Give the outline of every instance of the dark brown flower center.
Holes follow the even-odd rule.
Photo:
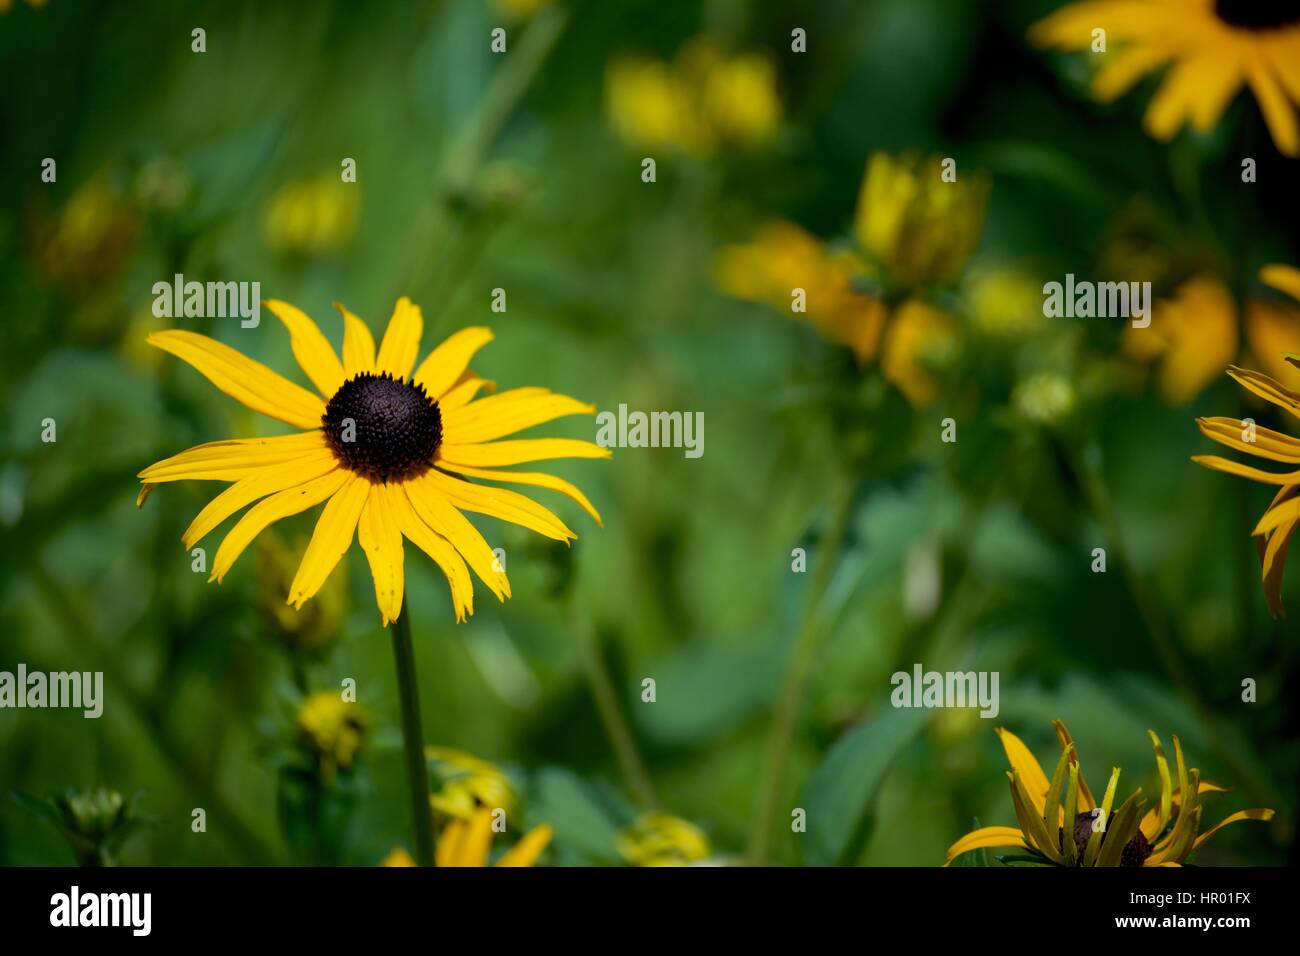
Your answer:
[[[1300,23],[1300,3],[1284,0],[1216,0],[1214,9],[1217,17],[1223,22],[1235,27],[1251,30],[1265,30],[1276,29]]]
[[[1148,840],[1139,828],[1125,846],[1121,854],[1120,865],[1126,867],[1141,867],[1151,853],[1151,847]],[[1097,810],[1077,814],[1074,823],[1073,836],[1078,857],[1082,861],[1088,840],[1100,815]],[[1101,839],[1101,846],[1109,836],[1109,832],[1103,832]]]
[[[429,468],[442,440],[442,420],[437,402],[429,397],[421,385],[393,378],[390,374],[363,373],[345,382],[328,402],[321,424],[327,442],[343,466],[376,482],[398,481],[417,476]]]

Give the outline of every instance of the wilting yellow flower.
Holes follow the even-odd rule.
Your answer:
[[[850,347],[861,365],[875,356],[886,314],[884,303],[876,297],[853,289],[854,266],[849,257],[828,252],[819,240],[791,222],[773,222],[761,229],[752,242],[724,247],[715,261],[715,278],[720,288],[734,297],[763,303],[793,318],[809,321],[827,340]],[[793,311],[795,289],[804,290],[804,312]]]
[[[629,827],[621,831],[617,839],[617,848],[626,861],[633,866],[675,866],[686,865],[707,859],[711,852],[709,841],[703,832],[692,823],[666,813],[655,812],[643,815]]]
[[[1197,455],[1191,460],[1208,467],[1280,488],[1265,513],[1253,530],[1262,563],[1262,582],[1267,604],[1275,617],[1285,615],[1281,596],[1282,576],[1290,539],[1300,521],[1299,471],[1279,473],[1256,468],[1213,455]],[[1197,419],[1197,425],[1206,436],[1237,451],[1293,466],[1300,465],[1300,440],[1237,418],[1214,417]],[[1293,391],[1266,375],[1231,365],[1227,374],[1255,395],[1300,418],[1300,392]],[[1261,275],[1267,282],[1300,298],[1300,270],[1275,264],[1266,268]],[[1300,367],[1300,357],[1288,353],[1285,360]]]
[[[672,63],[637,56],[621,57],[612,62],[606,73],[606,107],[615,132],[630,145],[647,148],[675,148],[694,155],[706,155],[726,146],[753,147],[771,139],[780,124],[782,112],[776,89],[775,67],[769,58],[761,54],[728,55],[704,36],[685,43]]]
[[[323,256],[337,252],[347,246],[355,235],[360,203],[357,184],[343,182],[337,173],[326,173],[313,178],[290,183],[279,189],[270,202],[264,218],[264,230],[268,243],[275,249],[306,256]]]
[[[955,352],[959,344],[957,324],[951,315],[918,299],[909,299],[899,308],[890,321],[889,329],[881,360],[881,370],[884,377],[904,394],[914,407],[924,407],[930,404],[937,394],[939,383],[932,370],[944,364]]]
[[[1145,803],[1140,787],[1112,814],[1121,768],[1113,769],[1101,803],[1096,801],[1084,778],[1071,736],[1062,721],[1053,721],[1062,750],[1050,781],[1029,749],[1018,737],[1001,727],[997,731],[1011,768],[1007,774],[1018,827],[988,826],[965,835],[948,849],[946,866],[959,855],[972,850],[997,847],[1020,847],[1049,863],[1062,866],[1179,866],[1225,825],[1243,820],[1272,820],[1274,810],[1252,809],[1235,812],[1199,835],[1202,812],[1201,795],[1226,789],[1201,779],[1199,769],[1187,769],[1178,736],[1173,737],[1176,762],[1177,790],[1161,742],[1153,730],[1148,732],[1153,745],[1160,784],[1159,800],[1144,814]]]
[[[440,867],[487,867],[492,839],[493,811],[485,807],[479,809],[468,819],[452,819],[440,833],[435,851],[435,864]],[[550,826],[543,824],[529,831],[493,865],[500,867],[532,867],[552,838],[553,832]]]
[[[290,588],[298,563],[293,552],[279,534],[269,529],[259,537],[258,560],[259,604],[266,617],[271,620],[273,633],[293,650],[310,653],[322,650],[336,640],[346,609],[346,582],[342,576],[331,576],[309,604],[301,610],[294,610],[281,598]]]
[[[855,219],[855,235],[862,250],[894,288],[911,288],[929,282],[953,283],[960,276],[979,239],[985,219],[989,189],[987,177],[965,172],[950,182],[944,182],[942,160],[938,157],[923,159],[909,153],[896,157],[881,152],[870,155],[859,194]]]
[[[329,780],[337,770],[351,768],[369,732],[370,720],[365,711],[355,702],[345,701],[338,691],[319,691],[308,696],[300,706],[296,721],[300,741],[316,757],[321,774]]]
[[[39,271],[53,281],[81,288],[96,286],[115,275],[134,249],[141,225],[139,211],[119,187],[111,173],[106,171],[94,176],[76,189],[48,229],[41,229],[37,240],[36,257]]]
[[[1252,354],[1271,376],[1300,389],[1300,374],[1281,357],[1300,339],[1300,307],[1257,297],[1247,300],[1244,316],[1240,315],[1236,302],[1228,288],[1216,278],[1197,276],[1180,285],[1171,299],[1155,303],[1152,323],[1146,328],[1125,327],[1121,351],[1130,358],[1159,365],[1157,384],[1164,399],[1174,405],[1183,405],[1195,398],[1237,355],[1242,330]],[[1286,291],[1286,276],[1291,267],[1269,266],[1259,276],[1266,283]]]
[[[436,770],[442,781],[441,785],[430,797],[431,808],[455,818],[470,820],[479,809],[503,809],[508,816],[513,814],[517,803],[517,795],[508,778],[495,765],[458,750],[442,747],[426,747],[426,757],[437,762]]]
[[[1071,50],[1092,49],[1094,29],[1105,29],[1109,49],[1097,55],[1102,63],[1091,85],[1094,97],[1104,102],[1120,97],[1147,75],[1167,66],[1170,70],[1146,111],[1145,128],[1151,136],[1167,141],[1188,121],[1199,134],[1210,131],[1243,84],[1251,88],[1279,150],[1291,156],[1300,155],[1300,137],[1293,105],[1300,102],[1300,11],[1291,5],[1250,3],[1243,0],[1093,0],[1065,7],[1033,26],[1029,37],[1040,46]]]
[[[220,581],[252,540],[275,521],[326,503],[289,590],[288,600],[298,609],[318,592],[357,536],[369,563],[384,626],[402,611],[404,590],[404,537],[426,552],[447,577],[458,622],[473,612],[473,588],[466,562],[501,601],[509,596],[509,583],[487,542],[461,512],[472,511],[513,522],[556,540],[569,541],[577,537],[551,510],[514,491],[470,481],[476,479],[544,487],[568,495],[599,522],[598,512],[575,486],[547,473],[501,470],[503,466],[557,458],[608,458],[609,451],[589,441],[570,439],[498,439],[563,416],[594,413],[594,407],[540,388],[520,388],[475,401],[474,396],[489,383],[466,369],[473,355],[494,337],[488,328],[470,327],[453,334],[416,366],[423,326],[421,310],[405,298],[399,300],[377,351],[367,324],[340,305],[345,327],[342,361],[311,318],[288,303],[272,300],[264,304],[288,328],[295,357],[320,394],[307,390],[218,341],[189,331],[169,330],[149,335],[149,342],[189,363],[221,390],[249,408],[303,430],[284,436],[218,441],[197,446],[143,470],[140,505],[157,482],[214,480],[232,483],[200,512],[182,537],[187,550],[239,510],[252,505],[225,537],[213,560],[210,580]]]

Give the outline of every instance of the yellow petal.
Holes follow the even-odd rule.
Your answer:
[[[327,400],[335,393],[345,380],[343,366],[333,348],[314,321],[303,312],[294,306],[278,300],[267,300],[263,303],[285,326],[291,337],[291,348],[303,371]]]
[[[1252,531],[1252,535],[1263,535],[1268,534],[1300,518],[1300,498],[1290,497],[1280,504],[1270,508],[1260,520]]]
[[[1247,80],[1255,95],[1275,144],[1282,153],[1291,157],[1300,156],[1300,138],[1294,109],[1266,62],[1262,58],[1252,57],[1245,61]]]
[[[494,467],[559,458],[610,458],[611,451],[587,440],[551,438],[547,439],[515,439],[482,444],[456,445],[444,443],[439,452],[439,457],[452,464],[480,467]]]
[[[247,511],[225,537],[214,558],[210,579],[220,582],[238,557],[257,534],[276,521],[288,516],[302,512],[335,494],[350,477],[350,473],[339,468],[321,477],[267,497]]]
[[[1171,58],[1171,51],[1155,46],[1129,47],[1108,53],[1105,61],[1094,77],[1091,88],[1094,98],[1101,102],[1108,102],[1121,96],[1142,78],[1160,67]]]
[[[392,495],[402,495],[398,487],[371,483],[368,497],[362,510],[358,524],[358,539],[370,565],[377,601],[384,627],[401,614],[404,589],[404,579],[402,535],[390,501]]]
[[[330,499],[318,520],[311,539],[290,587],[288,602],[299,608],[318,591],[351,545],[360,516],[368,497],[370,481],[345,471],[346,480]]]
[[[459,819],[453,819],[446,826],[440,835],[437,843],[435,855],[435,863],[437,867],[452,867],[460,865],[460,846],[468,827],[467,821]]]
[[[1199,849],[1211,836],[1224,827],[1232,823],[1247,820],[1259,820],[1267,822],[1273,819],[1275,813],[1272,809],[1262,808],[1254,808],[1236,812],[1230,815],[1213,827],[1200,834],[1194,841],[1193,851]]]
[[[201,444],[149,466],[140,472],[138,477],[151,484],[182,480],[210,480],[237,481],[268,465],[291,461],[314,451],[328,449],[320,430],[283,436],[218,441]]]
[[[1297,519],[1293,519],[1282,524],[1269,534],[1262,558],[1262,580],[1266,601],[1274,618],[1285,616],[1284,606],[1281,595],[1282,577],[1290,541],[1298,525]]]
[[[577,536],[556,516],[543,506],[524,496],[508,489],[475,484],[432,470],[423,477],[434,486],[457,508],[487,515],[525,527],[555,540],[569,541]]]
[[[1192,461],[1209,468],[1268,484],[1285,485],[1300,483],[1300,471],[1274,473],[1212,455],[1197,455],[1191,457]]]
[[[376,372],[375,344],[369,328],[363,321],[341,304],[336,302],[334,306],[343,317],[345,326],[343,349],[343,363],[345,374],[349,379],[363,373]]]
[[[1148,841],[1154,840],[1164,829],[1171,816],[1172,800],[1172,782],[1168,762],[1161,742],[1153,730],[1148,729],[1148,733],[1154,748],[1160,785],[1160,800],[1158,805],[1143,818],[1140,828]]]
[[[377,371],[391,373],[395,378],[404,379],[409,377],[418,354],[423,325],[421,309],[402,296],[398,301],[380,345],[376,361]]]
[[[420,478],[404,483],[403,487],[416,514],[436,533],[450,542],[484,583],[503,601],[510,595],[509,583],[505,573],[501,570],[491,547],[468,519],[449,502],[436,485],[427,480],[429,473]]]
[[[493,339],[493,333],[487,327],[468,327],[453,334],[433,350],[415,371],[414,381],[423,386],[430,397],[439,398],[455,384],[467,367],[470,360],[477,351]]]
[[[598,524],[603,526],[603,522],[598,512],[582,492],[574,485],[560,478],[544,473],[486,469],[453,464],[449,462],[443,462],[442,466],[448,470],[471,477],[501,482],[530,485],[554,490],[566,495],[580,505]]]
[[[562,417],[581,414],[594,414],[596,407],[566,396],[554,394],[544,389],[514,389],[472,403],[461,409],[443,412],[444,441],[453,444],[469,444],[489,441]]]
[[[187,528],[182,539],[186,549],[191,548],[206,535],[233,514],[257,500],[327,474],[339,466],[333,454],[327,449],[309,453],[287,462],[265,466],[231,485],[204,507]]]
[[[1261,268],[1260,277],[1262,282],[1289,295],[1293,298],[1300,300],[1300,269],[1285,264],[1271,264]]]
[[[1077,806],[1079,811],[1087,811],[1096,807],[1096,802],[1090,789],[1087,784],[1079,762],[1077,748],[1064,722],[1060,720],[1054,720],[1053,725],[1062,748],[1074,747],[1075,751],[1072,760],[1074,766],[1079,767],[1078,776],[1079,797]]]
[[[459,844],[455,866],[468,867],[487,867],[492,831],[492,810],[483,807],[478,809],[468,823]]]
[[[395,487],[389,501],[402,534],[423,551],[439,566],[449,583],[453,608],[457,622],[462,622],[473,613],[473,587],[469,572],[461,555],[451,543],[432,529],[415,511],[410,502],[408,488],[404,485]]]
[[[253,410],[301,428],[319,428],[325,408],[324,402],[317,396],[279,375],[264,365],[209,337],[182,330],[169,330],[152,333],[146,338],[149,343],[182,359],[206,377],[221,391]]]
[[[1020,738],[1004,728],[995,728],[1011,767],[1018,773],[1030,799],[1032,807],[1037,811],[1037,815],[1041,817],[1049,782],[1044,771]]]
[[[532,867],[553,836],[552,828],[547,825],[540,825],[530,831],[513,847],[501,856],[496,865],[500,867]]]
[[[1300,441],[1288,435],[1257,425],[1249,426],[1243,420],[1227,417],[1197,418],[1197,426],[1206,436],[1233,449],[1271,460],[1285,463],[1300,464]],[[1253,441],[1247,441],[1244,436],[1252,432]]]
[[[1013,771],[1010,775],[1013,803],[1021,829],[1035,848],[1057,864],[1065,862],[1060,847],[1060,832],[1050,833],[1041,815],[1033,812],[1030,795],[1027,791],[1021,775],[1019,771]]]
[[[466,371],[455,384],[437,400],[441,411],[445,415],[468,404],[480,390],[493,391],[496,386],[494,382],[484,379]]]

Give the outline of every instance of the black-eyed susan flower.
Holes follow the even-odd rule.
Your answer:
[[[453,748],[429,746],[425,748],[426,757],[433,763],[436,785],[429,799],[432,809],[453,818],[470,820],[479,809],[502,809],[508,816],[513,814],[517,806],[518,797],[508,777],[494,764]]]
[[[313,758],[322,779],[332,780],[338,771],[351,769],[369,733],[371,721],[366,711],[357,703],[345,700],[339,692],[330,690],[312,693],[305,698],[299,707],[295,722],[299,742]]]
[[[1259,538],[1258,547],[1262,563],[1262,579],[1265,598],[1274,617],[1285,615],[1281,594],[1282,576],[1290,539],[1300,521],[1300,470],[1275,472],[1257,468],[1214,455],[1197,455],[1192,460],[1207,467],[1280,488],[1251,534]],[[1291,466],[1300,465],[1300,440],[1244,420],[1230,417],[1198,418],[1197,425],[1206,436],[1234,450]],[[1258,397],[1300,418],[1300,394],[1265,374],[1231,365],[1227,375]],[[1260,273],[1266,283],[1300,298],[1300,270],[1284,265],[1270,265]],[[1300,369],[1300,356],[1287,353],[1284,360],[1290,365]],[[1300,334],[1300,328],[1294,328],[1292,338]],[[1293,316],[1292,322],[1300,326],[1300,319]]]
[[[1072,738],[1062,721],[1053,722],[1062,751],[1050,780],[1021,738],[1000,727],[997,731],[1011,768],[1007,775],[1018,826],[988,826],[969,833],[948,848],[946,865],[961,854],[978,849],[1005,847],[1022,848],[1044,863],[1062,866],[1179,866],[1223,827],[1242,820],[1270,820],[1275,813],[1270,809],[1250,809],[1232,813],[1210,829],[1202,830],[1202,794],[1225,791],[1223,787],[1201,779],[1199,770],[1186,766],[1179,738],[1174,736],[1176,781],[1158,736],[1150,730],[1159,781],[1158,798],[1149,810],[1140,788],[1115,809],[1120,768],[1113,769],[1100,803],[1096,800],[1083,775]]]
[[[1095,53],[1101,64],[1092,82],[1092,96],[1103,102],[1118,98],[1149,74],[1168,67],[1167,74],[1146,111],[1145,128],[1152,137],[1167,141],[1188,122],[1199,133],[1209,132],[1244,84],[1253,92],[1277,147],[1288,156],[1300,155],[1300,137],[1294,108],[1300,101],[1300,11],[1291,3],[1256,3],[1250,0],[1096,0],[1068,5],[1033,26],[1029,36],[1037,45],[1071,51],[1092,49],[1095,29],[1106,31],[1107,51]]]
[[[700,862],[708,858],[711,852],[709,840],[702,830],[690,822],[664,812],[651,812],[643,815],[619,833],[616,844],[618,851],[629,864],[635,866],[682,866]]]
[[[398,618],[404,595],[404,539],[412,542],[438,565],[449,582],[456,620],[463,621],[474,611],[470,568],[503,601],[510,586],[488,543],[461,512],[491,515],[565,542],[577,537],[552,511],[517,492],[480,482],[511,483],[547,488],[569,496],[599,522],[598,512],[575,485],[547,473],[509,470],[507,466],[548,459],[609,457],[609,452],[591,442],[572,439],[504,439],[521,430],[565,416],[594,413],[594,407],[541,388],[519,388],[475,400],[491,383],[467,370],[472,356],[494,337],[487,328],[473,327],[456,332],[416,365],[423,325],[421,309],[402,297],[377,350],[366,323],[341,306],[345,328],[341,360],[314,322],[297,308],[278,300],[265,303],[289,331],[293,352],[317,393],[298,385],[222,343],[191,331],[171,330],[151,334],[147,341],[189,363],[222,391],[256,411],[301,430],[284,436],[216,441],[195,447],[142,470],[141,503],[155,484],[183,480],[217,480],[230,484],[195,517],[182,539],[190,549],[228,518],[247,508],[223,540],[211,563],[211,579],[220,582],[256,535],[278,520],[325,504],[289,589],[288,602],[299,608],[316,594],[357,537],[369,562],[383,624]]]

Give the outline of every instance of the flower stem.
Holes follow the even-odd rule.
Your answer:
[[[761,866],[766,860],[777,803],[780,799],[787,761],[793,740],[809,671],[823,626],[823,599],[831,578],[852,511],[855,483],[847,478],[843,483],[831,518],[823,531],[819,546],[818,565],[811,580],[802,623],[791,649],[772,727],[766,771],[760,786],[758,810],[750,842],[749,863]]]
[[[420,866],[434,866],[434,846],[429,795],[428,771],[425,756],[418,695],[418,687],[409,618],[404,604],[402,611],[393,623],[393,644],[397,671],[403,741],[412,809],[415,844],[415,859]]]

